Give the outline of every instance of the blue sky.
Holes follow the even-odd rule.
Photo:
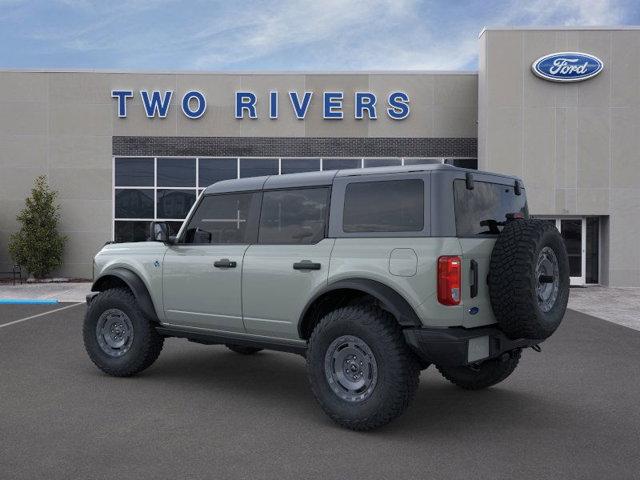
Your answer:
[[[330,0],[214,1],[132,0],[127,2],[114,0],[0,0],[0,68],[57,68],[143,70],[455,70],[477,68],[477,37],[483,26],[570,25],[640,25],[640,8],[635,0],[530,0],[526,1]]]

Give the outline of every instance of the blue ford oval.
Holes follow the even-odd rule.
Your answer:
[[[603,68],[603,62],[598,58],[592,55],[578,52],[559,52],[546,55],[533,62],[532,67],[534,74],[543,79],[558,82],[573,82],[585,80],[596,76]]]

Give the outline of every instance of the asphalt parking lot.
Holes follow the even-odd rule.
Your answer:
[[[110,378],[98,371],[84,354],[81,336],[83,304],[12,324],[20,319],[67,306],[0,306],[0,479],[222,478],[307,479],[447,478],[626,479],[639,478],[640,460],[640,332],[570,311],[557,334],[545,343],[541,354],[528,349],[514,375],[498,386],[482,392],[466,392],[446,383],[432,367],[423,373],[417,399],[402,418],[373,433],[356,433],[336,427],[315,404],[307,384],[303,358],[291,354],[263,352],[251,357],[240,356],[219,346],[208,347],[174,339],[168,340],[159,360],[143,374],[129,379]]]

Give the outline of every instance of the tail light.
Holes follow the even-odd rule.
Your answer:
[[[461,258],[458,256],[442,256],[438,258],[438,302],[444,305],[457,305],[460,303],[461,281]]]

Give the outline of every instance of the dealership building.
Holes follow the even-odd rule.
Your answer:
[[[63,266],[56,276],[91,278],[92,257],[106,241],[145,240],[150,220],[166,220],[177,228],[203,188],[221,179],[335,169],[442,163],[521,176],[525,182],[531,214],[555,223],[565,239],[570,257],[572,284],[640,287],[640,243],[635,235],[640,229],[640,28],[488,28],[479,35],[479,71],[380,72],[206,73],[196,72],[0,71],[0,271],[13,268],[7,249],[9,235],[19,227],[15,218],[38,175],[44,174],[59,193],[62,232],[68,236]]]

